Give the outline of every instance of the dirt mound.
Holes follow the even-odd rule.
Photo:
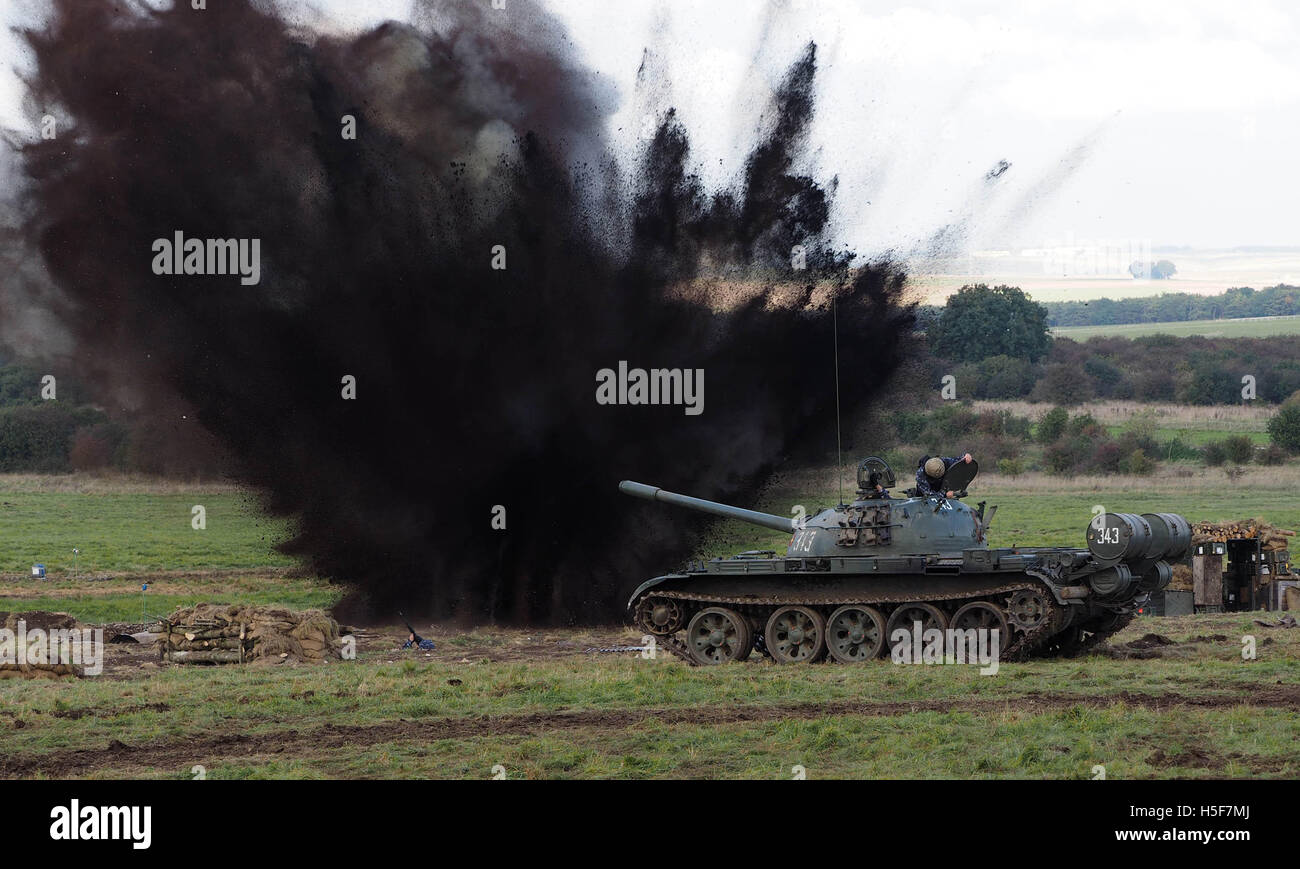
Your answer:
[[[1149,649],[1161,646],[1176,645],[1175,641],[1165,636],[1153,633],[1147,633],[1137,640],[1131,641],[1126,644],[1129,649]]]
[[[161,659],[179,663],[278,663],[287,662],[320,663],[341,657],[339,647],[340,635],[338,623],[320,610],[294,611],[278,607],[211,604],[199,604],[192,607],[178,609],[163,621],[158,643]]]
[[[6,628],[12,631],[17,631],[19,621],[23,621],[27,630],[39,629],[47,631],[76,628],[77,624],[76,620],[66,612],[33,611],[23,612],[12,612],[0,611],[0,627]]]

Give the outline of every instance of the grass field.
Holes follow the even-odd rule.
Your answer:
[[[236,568],[289,565],[293,562],[273,549],[286,533],[286,524],[263,516],[252,497],[233,493],[199,491],[183,494],[38,492],[7,491],[0,479],[0,575],[28,573],[33,563],[44,563],[50,572],[71,572],[76,548],[76,570],[89,577],[107,572],[171,570],[179,567]],[[193,506],[201,505],[206,513],[206,527],[198,531],[191,524]]]
[[[439,644],[435,653],[401,652],[404,628],[374,624],[359,633],[359,658],[321,666],[178,667],[158,663],[150,646],[109,645],[104,676],[60,681],[0,679],[0,777],[192,777],[200,765],[208,778],[489,778],[502,769],[507,778],[790,778],[800,766],[809,778],[858,777],[1092,778],[1101,764],[1108,778],[1299,776],[1300,630],[1260,628],[1245,614],[1137,620],[1113,640],[1106,655],[1002,665],[994,677],[965,666],[831,665],[780,667],[760,658],[723,668],[691,669],[672,657],[588,653],[587,648],[638,644],[639,633],[620,625],[540,630],[417,625]],[[102,483],[93,493],[65,482],[43,486],[0,480],[0,500],[13,504],[6,545],[21,544],[15,525],[46,541],[99,540],[108,578],[88,579],[61,569],[44,582],[18,571],[0,584],[0,610],[68,610],[86,622],[136,622],[141,576],[150,578],[151,613],[203,599],[327,607],[339,590],[286,570],[281,557],[261,555],[277,531],[235,491],[156,491]],[[1178,510],[1195,519],[1262,515],[1283,526],[1300,527],[1300,507],[1293,504],[1300,468],[1252,468],[1233,486],[1218,470],[1155,478],[980,477],[971,495],[999,504],[992,544],[1081,544],[1092,504],[1133,511]],[[823,468],[788,474],[764,491],[759,506],[775,512],[835,503],[835,471]],[[766,546],[783,550],[787,536],[724,522],[700,554]],[[188,528],[190,503],[209,505],[208,532]],[[1259,659],[1242,661],[1241,636],[1257,635]],[[188,537],[218,530],[221,534],[200,545]]]
[[[287,523],[264,516],[251,495],[223,485],[180,486],[176,483],[78,476],[48,477],[0,476],[0,611],[62,610],[90,622],[140,622],[142,610],[156,616],[203,600],[226,599],[307,607],[328,606],[340,597],[340,590],[314,580],[283,576],[293,562],[273,549],[288,531]],[[191,525],[193,506],[205,507],[205,528],[197,529]],[[30,579],[32,564],[46,564],[47,580]]]
[[[141,677],[56,683],[0,680],[0,776],[189,778],[200,764],[209,778],[348,777],[490,778],[498,764],[508,778],[790,778],[798,765],[810,777],[945,777],[1092,778],[1099,763],[1109,777],[1300,776],[1295,740],[1300,736],[1300,631],[1261,629],[1243,614],[1140,620],[1116,638],[1121,648],[1154,630],[1168,641],[1152,659],[1100,657],[1003,665],[994,677],[965,666],[837,665],[782,667],[760,660],[718,668],[692,669],[673,659],[583,653],[584,645],[635,641],[627,631],[528,634],[519,630],[464,632],[435,628],[440,651],[407,658],[396,650],[401,631],[380,632],[356,661],[313,668],[162,668],[144,663]],[[1259,659],[1242,661],[1240,636],[1259,633]]]
[[[1135,338],[1148,335],[1163,334],[1181,337],[1196,335],[1208,337],[1261,337],[1300,334],[1300,316],[1278,316],[1270,317],[1107,325],[1097,326],[1059,327],[1051,330],[1054,336],[1080,341],[1096,336]]]

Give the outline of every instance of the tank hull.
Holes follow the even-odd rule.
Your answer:
[[[925,627],[946,630],[982,626],[999,630],[1000,660],[1020,660],[1035,655],[1067,653],[1091,647],[1127,624],[1147,595],[1135,592],[1120,599],[1100,600],[1089,587],[1085,578],[1098,567],[1089,563],[1087,551],[1070,549],[1008,550],[980,549],[946,556],[847,557],[815,559],[741,556],[696,564],[683,571],[654,578],[638,587],[628,602],[630,618],[643,630],[657,637],[659,644],[693,664],[724,663],[703,658],[691,647],[691,621],[705,610],[722,609],[750,635],[753,647],[765,653],[771,620],[792,608],[804,610],[807,621],[829,623],[846,608],[886,627],[883,640],[870,648],[870,658],[888,657],[897,629],[915,630],[914,616],[925,612]],[[741,648],[724,660],[745,660],[749,651]],[[820,644],[827,647],[835,640],[828,627]],[[967,617],[973,606],[984,621],[976,623]]]
[[[994,512],[964,504],[960,496],[918,495],[898,499],[886,496],[877,480],[893,481],[885,462],[871,456],[859,466],[859,499],[798,521],[673,493],[627,480],[620,487],[627,495],[793,532],[785,555],[755,551],[692,565],[681,572],[657,577],[638,586],[628,603],[632,620],[677,655],[693,663],[706,664],[745,660],[755,647],[781,662],[812,662],[827,654],[840,662],[863,662],[899,651],[909,638],[943,636],[946,642],[988,640],[1005,661],[1086,649],[1122,628],[1151,593],[1167,586],[1172,562],[1184,556],[1191,544],[1190,524],[1174,513],[1131,514],[1096,511],[1084,534],[1087,548],[990,548],[986,534]],[[958,462],[944,478],[943,491],[965,489],[978,467],[972,462]]]

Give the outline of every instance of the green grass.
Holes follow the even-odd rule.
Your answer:
[[[0,573],[29,573],[33,563],[44,563],[53,574],[72,571],[75,548],[80,550],[75,566],[82,576],[106,572],[171,570],[197,567],[217,569],[292,565],[293,561],[273,549],[286,533],[287,523],[264,516],[251,497],[227,493],[159,494],[90,494],[59,492],[0,492]],[[206,529],[191,528],[191,508],[200,504],[206,509]]]
[[[1051,330],[1054,336],[1083,341],[1095,336],[1120,337],[1132,338],[1156,334],[1163,334],[1181,337],[1196,335],[1211,337],[1258,337],[1300,334],[1300,315],[1271,317],[1107,325],[1095,326],[1059,327]]]
[[[161,668],[124,680],[93,679],[59,682],[0,681],[0,758],[56,758],[70,751],[104,749],[112,739],[133,746],[170,748],[166,764],[141,766],[110,751],[106,765],[85,774],[187,778],[193,764],[203,764],[210,778],[488,777],[499,763],[510,778],[634,778],[679,777],[791,778],[794,765],[805,766],[808,777],[946,777],[1089,778],[1094,764],[1106,765],[1108,778],[1196,775],[1300,775],[1294,743],[1300,735],[1300,720],[1284,708],[1174,706],[1156,709],[1124,701],[1120,692],[1191,699],[1218,696],[1247,698],[1261,689],[1300,682],[1300,639],[1282,631],[1251,663],[1240,660],[1238,634],[1259,632],[1243,614],[1138,621],[1125,632],[1130,639],[1153,629],[1177,641],[1180,654],[1144,661],[1093,658],[1004,664],[997,676],[981,677],[973,667],[907,667],[881,661],[861,666],[821,665],[783,667],[757,661],[718,668],[689,668],[674,659],[581,655],[523,662],[495,662],[445,647],[429,660],[386,661],[392,651],[367,652],[357,661],[318,667]],[[312,732],[404,723],[416,726],[407,738],[353,736],[345,744],[318,742]],[[673,714],[767,709],[751,720],[674,721]],[[202,747],[204,740],[232,734],[267,739],[272,748]],[[1161,764],[1152,759],[1157,747],[1169,756],[1196,749],[1210,753],[1210,764]],[[525,716],[586,714],[591,724],[563,725],[554,719],[528,724]],[[1036,706],[1033,698],[1063,693],[1087,697],[1089,702]],[[461,724],[459,731],[444,737],[418,730],[420,724]],[[903,705],[881,715],[853,709],[884,702]],[[907,703],[952,702],[950,709],[908,709]],[[490,723],[525,722],[523,728],[496,733]],[[1223,642],[1189,642],[1195,635],[1225,633]],[[846,704],[840,711],[816,715],[819,704]],[[637,715],[602,724],[597,715]],[[815,714],[786,713],[811,704]]]
[[[311,585],[283,587],[277,582],[273,588],[258,592],[225,593],[221,592],[176,594],[156,591],[160,585],[165,588],[167,583],[154,580],[149,591],[142,594],[137,585],[133,592],[97,595],[73,593],[58,596],[20,597],[0,597],[0,611],[65,611],[80,621],[90,623],[135,623],[166,615],[178,607],[189,607],[201,602],[225,602],[255,605],[278,605],[294,609],[329,608],[343,595],[339,588]],[[142,620],[142,609],[147,618]]]
[[[498,763],[510,778],[790,777],[796,764],[810,777],[946,777],[1089,778],[1094,764],[1105,764],[1108,778],[1188,776],[1300,776],[1300,719],[1287,709],[1183,706],[1155,709],[1124,702],[1120,692],[1188,697],[1249,697],[1300,681],[1300,631],[1258,629],[1245,614],[1137,621],[1125,631],[1129,639],[1154,630],[1182,643],[1156,660],[1083,659],[1004,664],[997,676],[983,677],[970,667],[837,666],[778,667],[765,662],[696,670],[670,658],[574,654],[586,642],[579,631],[565,654],[512,660],[511,653],[540,643],[530,629],[429,630],[440,647],[428,657],[397,652],[398,639],[382,639],[356,660],[317,667],[174,667],[134,662],[103,677],[61,681],[0,680],[0,760],[66,757],[78,750],[104,751],[102,764],[73,775],[189,778],[191,765],[204,764],[209,778],[489,778]],[[122,575],[105,580],[74,579],[55,558],[0,550],[21,578],[0,586],[0,610],[65,609],[87,622],[136,621],[141,605],[134,570],[150,575],[149,612],[204,600],[280,603],[297,608],[329,605],[338,589],[267,567],[288,561],[267,553],[281,525],[262,518],[238,495],[0,493],[5,547],[79,546]],[[1121,487],[1112,477],[1073,481],[1011,480],[993,475],[977,480],[975,496],[999,505],[992,545],[1081,545],[1092,504],[1125,511],[1173,510],[1198,519],[1262,515],[1284,527],[1300,528],[1300,504],[1293,486],[1269,473],[1265,486],[1231,486],[1223,475],[1153,481],[1162,491]],[[794,475],[765,492],[758,507],[787,516],[794,503],[812,510],[838,500],[823,474]],[[784,549],[788,536],[737,523],[720,523],[701,553],[728,554],[747,548]],[[952,702],[950,710],[900,708],[880,714],[857,710],[856,704]],[[1063,692],[1088,696],[1088,704],[1036,707],[1034,698]],[[169,752],[164,760],[106,750],[111,740]],[[582,725],[530,724],[521,715],[587,715]],[[1242,662],[1238,638],[1244,633],[1260,634],[1260,660]],[[741,720],[682,720],[711,710],[764,712]],[[57,568],[46,583],[24,576],[32,559]],[[191,503],[208,506],[208,530],[188,526]],[[330,742],[337,728],[393,727],[374,736],[364,731]],[[418,729],[450,722],[458,729],[446,737]],[[265,739],[272,748],[240,748],[244,736]],[[1189,761],[1161,762],[1155,750],[1177,757],[1187,749]],[[1227,640],[1190,643],[1191,636],[1216,634]],[[523,724],[499,733],[491,722]],[[1209,752],[1209,761],[1196,761],[1191,750]]]

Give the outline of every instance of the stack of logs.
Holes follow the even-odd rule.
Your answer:
[[[82,668],[74,663],[40,661],[33,664],[26,660],[16,661],[16,654],[10,654],[0,661],[0,679],[18,678],[35,679],[52,679],[83,676]],[[29,612],[0,612],[0,626],[16,634],[20,630],[30,631],[38,629],[46,632],[46,636],[55,631],[79,629],[76,620],[65,612],[33,611]],[[18,645],[14,641],[12,649],[15,653]]]
[[[1225,542],[1232,540],[1260,538],[1263,551],[1274,551],[1288,549],[1290,539],[1297,532],[1278,528],[1263,520],[1257,518],[1238,521],[1197,523],[1193,527],[1193,543]]]
[[[177,663],[242,663],[260,660],[271,664],[289,660],[307,663],[322,663],[329,659],[340,657],[339,626],[334,620],[319,610],[296,612],[280,608],[249,606],[200,605],[179,609],[162,621],[158,644],[161,659]]]

